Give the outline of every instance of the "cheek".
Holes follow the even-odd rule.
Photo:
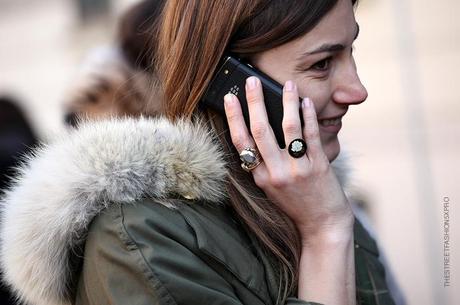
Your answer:
[[[325,115],[325,110],[332,99],[332,92],[330,82],[327,80],[311,80],[307,81],[303,81],[297,82],[299,87],[299,92],[301,97],[309,97],[314,103],[316,112],[318,117],[321,117]],[[323,132],[320,127],[320,136],[323,147],[325,151],[329,158],[333,158],[339,148],[336,135],[327,132]]]
[[[299,93],[301,97],[309,97],[314,103],[316,111],[319,117],[331,99],[332,93],[331,88],[328,81],[310,80],[308,81],[299,81],[297,82],[299,89]]]

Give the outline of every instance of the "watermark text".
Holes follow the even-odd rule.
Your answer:
[[[450,233],[450,219],[449,215],[450,197],[443,197],[443,255],[443,268],[444,270],[443,275],[444,283],[444,287],[449,287],[451,283],[451,274],[450,272],[451,268],[450,252],[451,254]]]

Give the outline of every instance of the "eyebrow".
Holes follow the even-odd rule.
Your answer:
[[[304,56],[313,55],[319,53],[328,52],[332,53],[342,51],[346,47],[342,44],[329,44],[327,43],[322,45],[318,48],[312,51],[306,52],[301,55]],[[359,24],[357,22],[356,24],[356,32],[353,41],[356,40],[359,34],[360,30]]]

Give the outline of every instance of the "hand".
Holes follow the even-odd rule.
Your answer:
[[[283,101],[284,115],[282,123],[286,144],[297,138],[303,138],[307,144],[307,154],[299,158],[292,158],[286,149],[280,149],[277,143],[272,129],[268,122],[260,80],[255,77],[249,77],[246,82],[246,93],[250,118],[250,127],[253,138],[249,133],[243,118],[240,103],[235,95],[229,94],[225,96],[225,110],[230,130],[232,141],[236,148],[240,152],[247,147],[257,148],[263,160],[261,164],[251,171],[256,185],[264,191],[268,198],[280,207],[292,220],[296,225],[303,240],[319,236],[341,233],[349,234],[352,229],[354,217],[351,208],[322,148],[316,114],[313,103],[306,97],[302,103],[302,113],[304,121],[304,126],[302,130],[299,114],[299,97],[297,89],[293,82],[288,81],[284,87],[283,94]]]

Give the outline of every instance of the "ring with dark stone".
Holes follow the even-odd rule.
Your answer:
[[[288,151],[291,156],[295,158],[299,158],[306,154],[307,149],[307,145],[306,142],[302,139],[298,138],[300,139],[296,139],[291,142],[290,143],[288,147]]]

